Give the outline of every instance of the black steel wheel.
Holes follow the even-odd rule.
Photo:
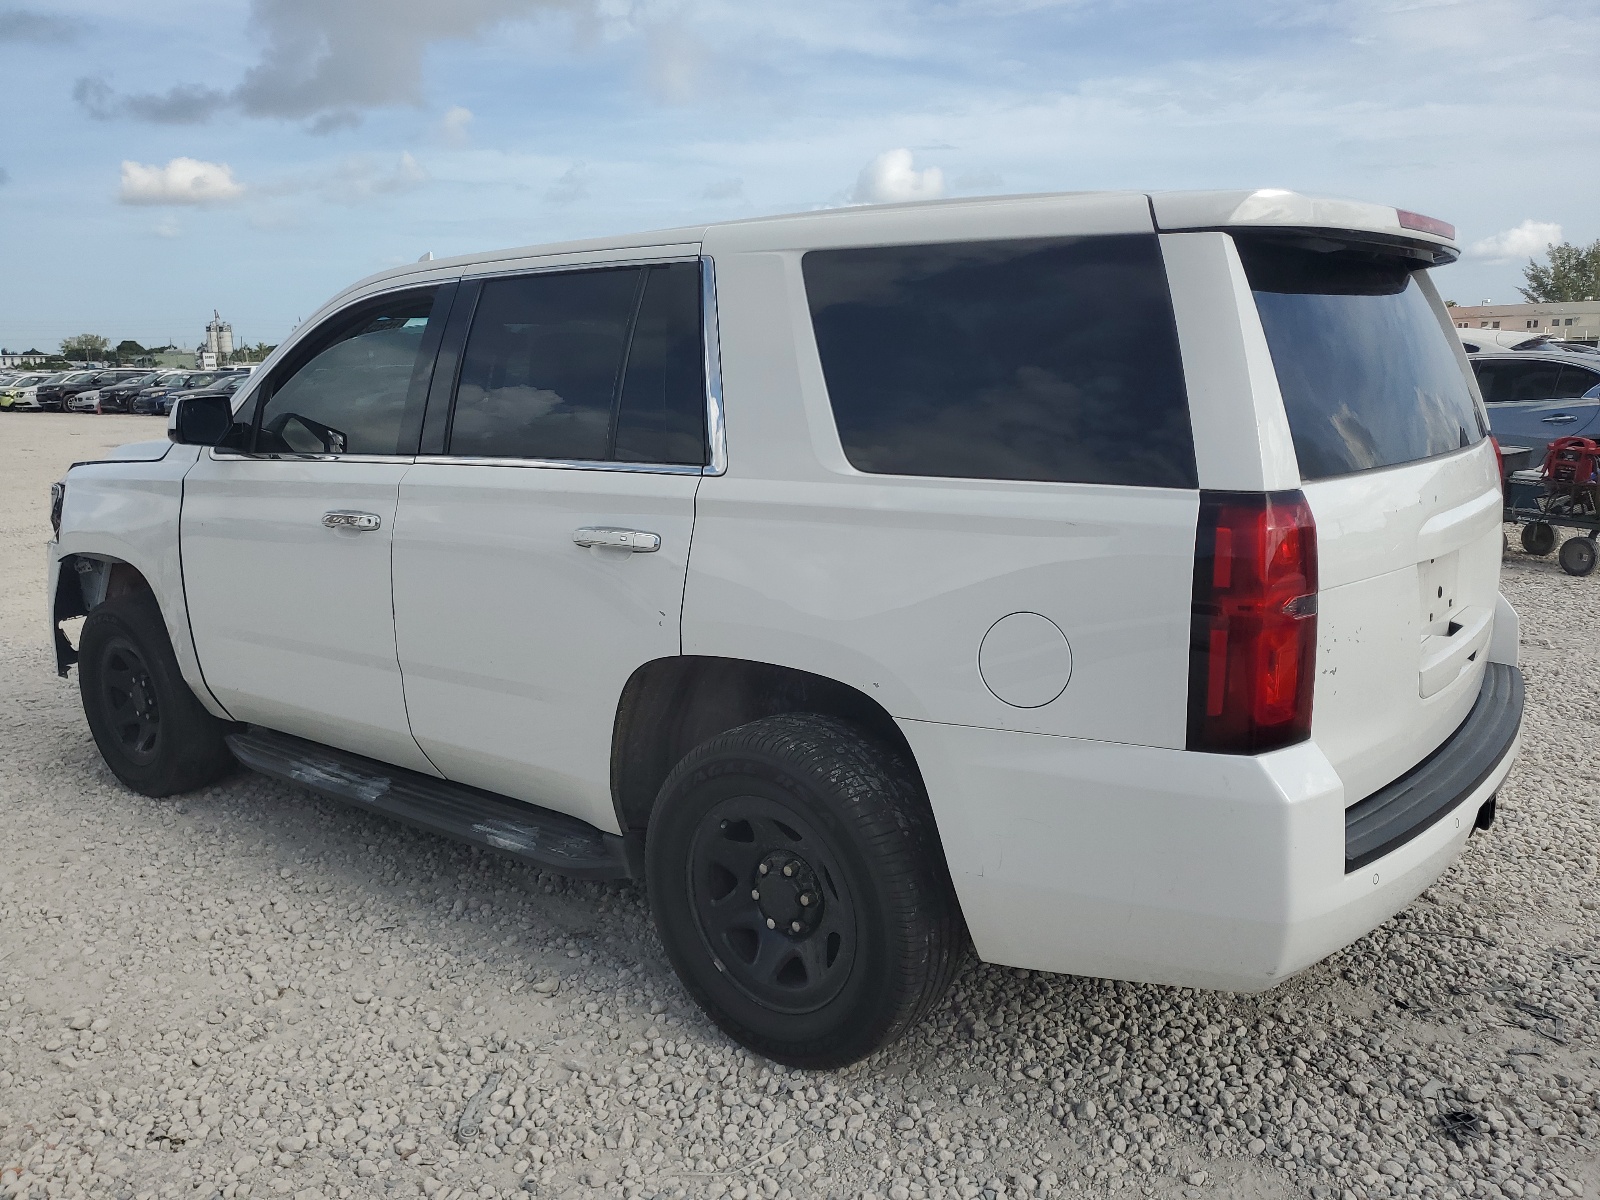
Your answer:
[[[1558,561],[1563,570],[1574,576],[1586,576],[1593,572],[1596,566],[1597,554],[1594,542],[1589,537],[1573,537],[1563,543],[1558,554]]]
[[[1554,528],[1547,523],[1540,521],[1526,524],[1522,527],[1521,538],[1523,549],[1531,555],[1542,556],[1549,554],[1555,546],[1556,537]]]
[[[96,607],[85,620],[79,647],[79,685],[86,721],[108,768],[127,786],[148,796],[159,797],[202,787],[231,770],[235,763],[223,740],[229,725],[207,712],[184,681],[156,601],[148,592],[119,596]]]
[[[835,854],[802,811],[762,795],[734,795],[716,803],[696,827],[687,866],[687,883],[697,924],[707,952],[720,964],[730,981],[754,1001],[776,1013],[802,1014],[816,1011],[838,995],[851,973],[858,943],[856,907]]]
[[[698,1004],[735,1040],[779,1062],[811,1068],[837,1067],[859,1060],[901,1035],[941,998],[963,957],[967,941],[928,805],[915,770],[899,755],[845,721],[807,713],[763,718],[714,737],[687,755],[668,776],[652,812],[646,843],[647,881],[654,918],[673,967]]]
[[[109,733],[115,740],[122,755],[131,763],[145,765],[155,761],[161,736],[160,706],[149,667],[140,651],[128,637],[119,635],[107,639],[100,647],[97,677],[100,708],[106,719]]]

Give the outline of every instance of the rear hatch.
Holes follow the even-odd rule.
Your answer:
[[[1311,736],[1336,767],[1352,804],[1404,773],[1445,741],[1466,718],[1482,684],[1497,597],[1501,548],[1501,493],[1487,419],[1471,385],[1467,361],[1425,268],[1433,258],[1401,243],[1282,232],[1233,233],[1268,341],[1318,538],[1318,641]]]

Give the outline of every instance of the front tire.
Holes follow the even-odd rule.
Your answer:
[[[149,797],[161,797],[200,788],[229,772],[236,764],[223,739],[229,726],[204,710],[182,677],[159,607],[149,593],[137,593],[110,599],[92,611],[84,622],[79,650],[80,695],[91,733],[108,767],[126,786]]]
[[[806,1068],[833,1068],[857,1061],[899,1037],[942,997],[965,953],[966,937],[927,803],[915,773],[899,756],[842,720],[807,713],[765,718],[723,733],[694,749],[668,776],[651,817],[646,846],[647,881],[655,921],[675,970],[702,1009],[734,1040],[778,1062]]]

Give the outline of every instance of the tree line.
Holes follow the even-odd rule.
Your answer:
[[[1587,246],[1581,246],[1568,242],[1547,245],[1547,263],[1540,263],[1531,258],[1523,270],[1526,286],[1518,289],[1525,300],[1531,303],[1567,303],[1600,299],[1600,239]]]

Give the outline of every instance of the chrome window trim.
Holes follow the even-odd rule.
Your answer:
[[[700,258],[702,285],[704,374],[706,391],[708,464],[699,469],[702,475],[719,476],[727,472],[727,456],[724,403],[720,361],[720,342],[714,261],[703,254]]]
[[[526,262],[513,266],[482,264],[463,269],[459,282],[489,282],[495,279],[522,277],[527,275],[627,268],[675,262],[694,262],[702,257],[692,243],[680,243],[682,251],[654,252],[648,247],[626,248],[625,256],[613,259],[592,257],[598,252],[579,252],[568,262]]]
[[[213,461],[347,462],[396,464],[403,465],[413,464],[419,461],[418,456],[404,455],[380,455],[350,454],[340,455],[263,453],[259,454],[220,450],[215,447],[207,447]]]
[[[707,469],[696,465],[615,462],[607,460],[553,460],[513,457],[434,455],[422,455],[413,460],[418,465],[438,464],[456,466],[521,467],[567,470],[676,475],[702,475]]]

